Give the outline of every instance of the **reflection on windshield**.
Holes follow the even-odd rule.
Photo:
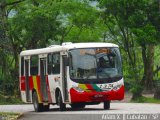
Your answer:
[[[121,59],[120,54],[118,48],[88,48],[86,49],[75,49],[70,51],[70,55],[71,59],[70,64],[70,75],[72,79],[93,79],[110,78],[122,76],[121,65]]]

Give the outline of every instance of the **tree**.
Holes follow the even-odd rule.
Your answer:
[[[137,59],[135,51],[136,49],[134,48],[137,43],[142,49],[142,57],[144,69],[143,71],[143,75],[142,79],[136,82],[137,90],[134,90],[134,92],[133,99],[137,97],[141,96],[142,89],[139,88],[144,85],[146,89],[152,88],[153,74],[153,68],[154,62],[153,58],[154,54],[154,45],[157,43],[159,30],[157,28],[157,20],[159,20],[159,12],[158,7],[157,0],[148,0],[150,1],[144,0],[140,1],[136,0],[99,0],[99,3],[101,7],[105,10],[104,13],[106,15],[105,19],[104,19],[107,24],[106,24],[109,29],[111,34],[116,38],[115,40],[121,36],[121,39],[118,39],[118,42],[123,44],[123,47],[126,51],[130,62],[132,71],[134,71],[135,80],[137,79],[137,75],[138,71],[136,65],[137,67]],[[116,35],[115,33],[116,30]],[[117,34],[118,31],[118,36]]]
[[[11,86],[11,83],[7,81],[11,79],[10,78],[9,76],[13,76],[11,75],[16,73],[17,72],[12,72],[12,69],[10,72],[10,68],[12,68],[12,64],[13,62],[12,57],[9,56],[12,55],[13,46],[12,45],[10,42],[9,29],[8,20],[9,14],[11,9],[10,8],[24,1],[25,0],[1,0],[0,3],[0,53],[1,51],[0,55],[0,59],[4,62],[1,62],[0,66],[1,70],[1,79],[3,80],[3,84],[2,84],[4,92],[6,92],[6,89],[4,89],[8,86]],[[10,83],[10,85],[8,85],[9,83]],[[17,60],[18,62],[18,59]]]
[[[1,56],[0,60],[5,61],[0,64],[0,68],[4,69],[0,71],[3,77],[2,79],[3,83],[9,83],[13,86],[12,91],[18,91],[18,61],[19,53],[23,50],[28,49],[32,49],[45,47],[53,43],[59,44],[66,41],[76,42],[87,41],[94,41],[100,38],[100,28],[94,27],[96,23],[97,17],[96,9],[90,6],[87,2],[79,0],[79,1],[72,0],[70,1],[65,1],[59,0],[61,1],[46,0],[48,1],[42,0],[2,0],[0,3],[1,8],[0,15],[1,19],[0,23],[1,39],[4,43],[0,42],[0,49],[2,57]],[[4,82],[7,80],[11,80],[13,82]],[[7,87],[2,89],[7,92]]]

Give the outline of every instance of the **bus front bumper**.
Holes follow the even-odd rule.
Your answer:
[[[83,91],[85,92],[79,92],[77,91],[73,88],[70,89],[71,103],[84,102],[101,102],[109,100],[120,100],[124,99],[124,86],[121,86],[121,88],[115,91],[113,90],[105,92],[103,91],[104,92],[99,92],[93,91],[95,92],[91,91],[93,92],[89,92]]]

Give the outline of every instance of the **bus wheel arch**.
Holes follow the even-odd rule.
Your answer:
[[[56,88],[55,93],[56,104],[58,104],[58,97],[60,90],[59,88]]]
[[[56,92],[55,96],[56,94],[56,102],[59,107],[60,112],[61,111],[65,111],[66,109],[66,105],[67,104],[63,103],[62,96],[61,92],[59,88],[57,88],[55,94]]]

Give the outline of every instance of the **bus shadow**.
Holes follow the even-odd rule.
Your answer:
[[[66,108],[66,110],[61,112],[66,112],[70,111],[71,112],[84,111],[106,111],[119,110],[117,109],[112,109],[106,110],[102,108],[79,108],[75,109],[71,108]],[[55,112],[53,111],[57,112],[60,112],[59,108],[52,108],[48,111],[46,112]]]
[[[102,108],[79,108],[75,109],[71,108],[66,108],[66,110],[64,111],[60,111],[59,108],[50,108],[49,111],[46,111],[38,112],[38,114],[49,113],[49,114],[52,113],[50,114],[55,113],[53,112],[60,114],[58,113],[63,114],[64,112],[64,114],[68,113],[66,114],[90,114],[90,112],[96,112],[97,111],[96,115],[97,114],[99,113],[97,112],[101,112],[106,111],[104,112],[111,111],[115,111],[120,109],[112,109],[106,110]],[[36,113],[34,110],[27,113],[31,114],[37,114],[37,111]]]

